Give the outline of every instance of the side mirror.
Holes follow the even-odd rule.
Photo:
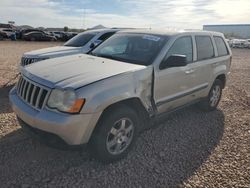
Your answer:
[[[186,66],[187,64],[187,60],[186,55],[172,54],[174,55],[169,56],[167,59],[162,61],[159,67],[160,69],[160,70],[170,67],[179,67]]]
[[[91,42],[90,47],[92,50],[95,46],[95,44],[93,43],[92,44]]]
[[[94,41],[94,42],[90,44],[90,48],[92,49],[99,45],[102,41],[101,40],[98,40]]]

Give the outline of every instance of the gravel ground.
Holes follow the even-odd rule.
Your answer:
[[[250,50],[233,49],[234,54],[231,74],[221,102],[217,111],[206,113],[202,112],[194,106],[186,108],[171,115],[161,124],[157,128],[147,131],[140,135],[135,146],[127,158],[113,164],[105,165],[98,162],[90,157],[88,151],[63,151],[50,148],[32,139],[21,130],[10,107],[7,95],[15,80],[6,85],[8,81],[15,77],[19,60],[23,52],[44,47],[58,45],[59,43],[16,42],[0,41],[0,183],[0,187],[151,187],[250,187],[250,105]]]

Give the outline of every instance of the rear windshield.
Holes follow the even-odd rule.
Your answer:
[[[76,47],[80,47],[85,45],[97,34],[95,33],[81,33],[77,35],[64,44],[64,46]]]

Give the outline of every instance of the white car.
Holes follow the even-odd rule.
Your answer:
[[[99,29],[101,30],[96,30],[86,31],[82,33],[79,34],[68,41],[62,46],[59,46],[47,48],[42,49],[28,52],[24,54],[21,60],[21,66],[23,67],[30,64],[43,60],[48,59],[65,56],[69,55],[80,54],[84,53],[84,54],[89,52],[108,38],[118,31],[120,30],[118,29]]]
[[[235,48],[244,48],[245,46],[245,44],[246,40],[242,39],[232,39],[232,47]]]
[[[12,37],[10,36],[16,33],[15,32],[15,31],[11,29],[1,29],[1,32],[8,38]]]
[[[62,32],[52,31],[53,32],[49,32],[58,39],[61,39],[62,37]]]
[[[246,42],[244,44],[245,48],[249,48],[250,50],[250,39],[246,39]]]

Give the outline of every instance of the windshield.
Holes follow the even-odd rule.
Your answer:
[[[93,50],[91,54],[93,55],[107,58],[130,63],[144,65],[150,65],[158,54],[167,40],[167,37],[155,35],[146,34],[122,33],[117,33],[103,43],[94,50]]]
[[[79,47],[83,46],[89,42],[96,34],[97,33],[81,33],[77,35],[64,44],[64,46],[77,47]]]

